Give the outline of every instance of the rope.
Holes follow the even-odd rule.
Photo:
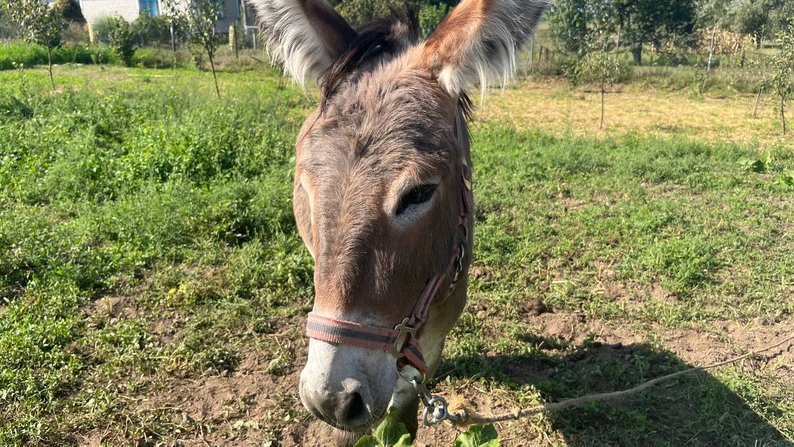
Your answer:
[[[515,410],[509,413],[490,415],[482,415],[473,410],[462,398],[457,397],[450,399],[449,410],[450,416],[449,420],[455,425],[466,426],[473,424],[486,424],[519,419],[537,414],[555,412],[592,402],[614,400],[638,393],[657,384],[671,380],[690,373],[708,370],[734,363],[746,358],[778,347],[794,339],[794,334],[779,342],[724,361],[704,366],[694,367],[649,380],[627,390],[587,395],[529,408]]]

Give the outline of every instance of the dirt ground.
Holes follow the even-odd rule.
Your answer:
[[[240,446],[330,446],[330,433],[326,426],[314,420],[301,406],[298,396],[298,380],[301,366],[306,357],[306,346],[298,343],[297,366],[280,376],[268,373],[269,357],[264,353],[248,352],[235,372],[206,375],[197,379],[171,379],[157,391],[134,403],[142,411],[169,411],[186,426],[185,435],[171,445],[198,446],[233,445]],[[549,356],[564,356],[560,348],[564,343],[583,347],[566,358],[571,363],[619,362],[628,360],[635,349],[650,339],[688,365],[701,366],[721,361],[749,351],[759,349],[791,335],[794,318],[778,321],[757,320],[745,325],[727,321],[715,324],[712,330],[692,329],[667,330],[659,325],[646,332],[636,332],[614,323],[600,320],[584,321],[581,314],[560,312],[544,312],[537,315],[527,315],[527,322],[541,341],[541,349]],[[434,391],[448,397],[461,395],[482,414],[507,412],[512,410],[505,402],[510,400],[506,391],[490,392],[480,389],[474,380],[462,380],[452,385],[445,383],[437,384]],[[565,439],[558,433],[547,430],[541,417],[515,422],[496,424],[503,446],[524,446],[529,439],[539,445],[566,445]],[[784,345],[741,361],[740,368],[744,370],[763,368],[785,383],[794,386],[794,340]],[[427,428],[421,426],[415,445],[422,447],[451,445],[460,430],[447,424]],[[535,365],[514,365],[503,371],[518,383],[530,383],[544,380],[553,368],[540,369]],[[119,315],[134,312],[134,305],[120,299],[94,303],[104,311]],[[99,430],[79,438],[80,445],[99,446],[107,442],[106,434]],[[286,324],[302,327],[305,321],[303,317],[296,317]],[[145,438],[136,445],[149,445]],[[599,341],[587,344],[593,337]],[[275,333],[272,337],[286,337]]]

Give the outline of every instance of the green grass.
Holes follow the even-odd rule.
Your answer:
[[[292,88],[283,89],[275,71],[220,73],[223,100],[216,100],[208,73],[93,67],[57,69],[58,93],[50,93],[45,70],[0,72],[0,445],[77,445],[100,432],[108,444],[168,442],[203,438],[207,432],[222,444],[226,432],[279,443],[304,430],[308,417],[298,404],[295,374],[306,355],[300,320],[312,305],[312,263],[296,234],[290,203],[294,137],[312,100]],[[790,146],[763,148],[656,139],[632,134],[604,141],[515,130],[499,124],[474,124],[473,135],[477,213],[475,268],[484,273],[471,279],[469,309],[451,335],[437,388],[445,391],[485,389],[507,407],[626,387],[685,366],[661,341],[662,335],[694,330],[717,335],[716,324],[791,321],[794,238],[794,153]],[[738,365],[642,395],[624,405],[596,404],[502,430],[561,444],[602,445],[784,445],[794,434],[794,400],[790,380],[768,368],[755,370]],[[213,379],[225,380],[235,373],[280,385],[261,397],[240,396],[229,412],[201,419],[165,397],[171,394],[192,397],[191,384]],[[602,344],[597,333],[582,341],[546,334],[524,308],[537,297],[562,318],[574,314],[585,332],[598,323],[641,335],[642,341],[618,349]],[[604,292],[605,278],[619,289]],[[726,341],[726,351],[740,350]]]

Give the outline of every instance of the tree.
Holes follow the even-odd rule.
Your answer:
[[[83,15],[81,9],[80,5],[77,0],[55,0],[55,4],[59,4],[59,8],[61,8],[64,19],[69,22],[72,22],[84,25],[86,24],[86,20]]]
[[[779,41],[781,49],[780,53],[774,56],[772,63],[773,69],[770,78],[770,84],[779,99],[779,112],[781,120],[783,134],[787,134],[787,128],[785,112],[786,102],[794,96],[794,25],[790,25],[787,29],[780,32],[777,37]]]
[[[599,87],[601,105],[599,129],[603,129],[604,123],[604,110],[606,87],[623,81],[628,78],[629,73],[629,69],[616,54],[603,51],[591,51],[581,58],[576,67],[574,80],[578,83],[596,83]]]
[[[614,20],[621,31],[623,38],[630,47],[635,65],[641,65],[643,46],[649,44],[659,49],[665,41],[673,41],[676,46],[689,45],[695,28],[696,11],[695,0],[671,0],[667,1],[651,0],[614,0],[615,15]]]
[[[428,3],[422,6],[419,11],[418,17],[421,37],[426,39],[434,31],[449,12],[449,6],[442,4],[435,5]]]
[[[586,48],[588,39],[588,24],[589,20],[588,7],[588,0],[557,0],[550,9],[548,14],[551,33],[560,50],[572,54],[583,54]]]
[[[767,25],[767,29],[774,33],[779,33],[786,30],[789,26],[794,25],[794,3],[790,0],[765,0],[769,15]]]
[[[218,36],[215,31],[215,24],[223,9],[224,5],[222,0],[189,0],[186,6],[175,3],[166,5],[169,14],[180,18],[177,20],[186,24],[189,38],[193,44],[199,46],[206,54],[209,60],[217,96],[220,98],[220,94],[216,71],[214,63],[214,58],[219,42]]]
[[[394,11],[406,11],[404,10],[418,11],[420,6],[423,3],[416,0],[337,0],[329,2],[355,29],[376,19],[387,17]]]
[[[710,29],[710,40],[706,71],[705,77],[700,89],[702,95],[707,84],[711,70],[716,40],[716,35],[719,30],[723,30],[729,27],[731,22],[730,9],[731,4],[730,0],[705,0],[699,5],[697,19],[698,26],[702,29]]]
[[[115,53],[119,56],[126,66],[132,66],[135,49],[135,37],[132,31],[131,25],[121,16],[112,16],[108,20],[107,38]]]
[[[163,15],[157,16],[153,16],[144,11],[131,24],[131,31],[139,47],[154,45],[166,45],[170,44],[170,17]]]
[[[743,35],[748,35],[752,37],[757,49],[761,49],[762,40],[769,18],[769,12],[765,4],[760,0],[741,0],[734,9],[736,30]]]
[[[65,25],[62,2],[58,2],[48,5],[41,0],[13,0],[4,2],[4,7],[10,20],[20,28],[23,39],[31,43],[37,43],[47,48],[49,75],[52,89],[55,90],[52,59],[52,49],[61,45],[61,33]]]

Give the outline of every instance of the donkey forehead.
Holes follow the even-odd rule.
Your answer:
[[[427,74],[414,70],[401,69],[399,63],[392,63],[368,72],[353,74],[332,97],[326,99],[315,117],[308,120],[313,124],[303,139],[306,156],[314,158],[325,156],[359,159],[373,155],[388,161],[403,162],[407,159],[432,159],[455,149],[453,136],[454,120],[454,103]]]

